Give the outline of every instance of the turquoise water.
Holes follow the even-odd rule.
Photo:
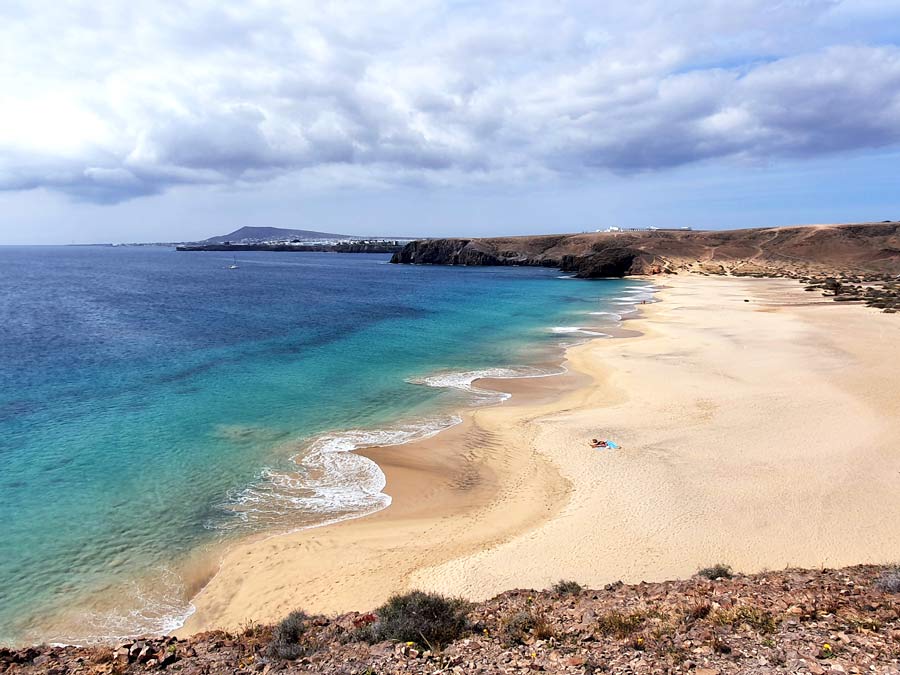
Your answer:
[[[468,385],[478,371],[527,376],[563,342],[600,333],[617,317],[589,312],[627,311],[641,284],[630,281],[581,281],[563,278],[554,270],[526,268],[455,268],[388,265],[386,255],[242,253],[237,270],[227,270],[231,256],[153,248],[0,248],[0,523],[0,642],[43,640],[73,641],[172,629],[190,609],[182,568],[196,553],[256,530],[282,530],[364,514],[388,505],[381,473],[373,463],[345,450],[367,445],[402,442],[446,428],[460,407],[497,401]]]

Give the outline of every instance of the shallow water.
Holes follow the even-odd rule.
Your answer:
[[[172,629],[185,617],[189,593],[179,571],[188,558],[225,540],[260,530],[281,530],[368,513],[387,505],[382,473],[371,461],[346,451],[369,445],[403,443],[453,425],[459,406],[499,402],[503,397],[471,385],[482,370],[493,376],[528,376],[564,342],[599,334],[646,292],[633,281],[583,282],[543,268],[455,268],[388,265],[386,255],[241,253],[238,270],[227,270],[232,256],[215,253],[178,253],[164,248],[0,247],[0,523],[0,642],[89,639]],[[74,608],[80,612],[77,628],[61,633],[46,618]]]

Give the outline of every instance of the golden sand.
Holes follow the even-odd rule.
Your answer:
[[[365,452],[383,468],[393,505],[373,516],[238,545],[227,553],[217,574],[194,600],[197,610],[180,632],[186,634],[210,628],[235,628],[248,620],[274,621],[296,608],[325,613],[374,608],[392,593],[421,587],[481,600],[513,587],[545,587],[564,577],[592,587],[620,579],[628,582],[690,576],[698,567],[721,561],[747,572],[795,565],[811,567],[895,561],[900,553],[900,319],[862,307],[841,305],[804,292],[795,281],[681,276],[665,280],[661,300],[627,325],[643,333],[637,338],[592,341],[567,351],[567,375],[529,380],[480,382],[515,394],[506,404],[467,412],[463,424],[423,442]],[[591,437],[613,438],[621,450],[591,450]]]

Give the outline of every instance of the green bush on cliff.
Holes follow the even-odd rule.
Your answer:
[[[308,653],[310,649],[309,645],[305,644],[303,639],[306,633],[308,616],[302,611],[293,611],[274,628],[272,640],[269,644],[266,651],[268,656],[282,659],[293,660]]]
[[[583,589],[581,585],[578,582],[570,580],[561,580],[552,586],[552,590],[560,595],[578,595]]]
[[[469,630],[469,622],[466,615],[467,603],[461,599],[448,598],[439,594],[414,591],[406,594],[393,596],[375,612],[378,618],[376,622],[367,627],[360,633],[359,637],[370,642],[389,640],[405,642],[413,642],[425,648],[435,649],[457,640]]]
[[[701,576],[711,580],[715,580],[720,578],[729,579],[733,577],[733,572],[731,567],[722,563],[718,563],[712,566],[700,569],[697,573]]]

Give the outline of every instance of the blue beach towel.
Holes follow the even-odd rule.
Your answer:
[[[611,448],[612,449],[618,449],[621,447],[612,441],[607,441],[607,447]]]

